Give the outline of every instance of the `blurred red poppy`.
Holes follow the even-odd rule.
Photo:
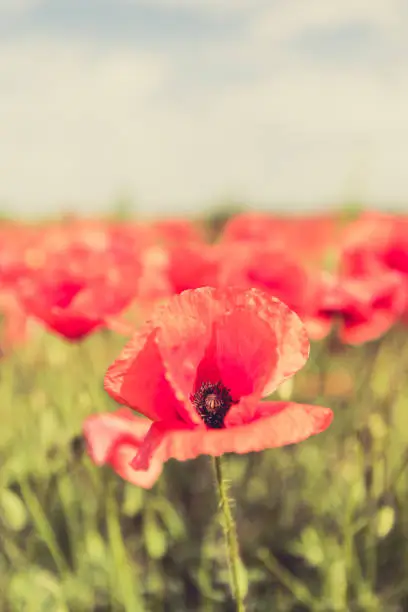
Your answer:
[[[87,444],[89,455],[96,465],[110,464],[113,469],[124,479],[133,484],[146,488],[150,488],[154,485],[162,470],[162,463],[157,459],[152,460],[148,470],[136,470],[131,467],[130,463],[140,447],[152,423],[144,418],[135,416],[130,410],[122,408],[112,413],[95,414],[84,420],[83,431]]]
[[[187,219],[179,218],[169,218],[153,222],[150,226],[150,230],[157,242],[165,244],[179,244],[187,242],[201,242],[204,235],[203,227],[199,223],[195,223]]]
[[[133,248],[126,248],[117,237],[113,238],[108,231],[101,228],[87,232],[85,228],[69,227],[53,228],[36,246],[30,255],[32,263],[28,268],[17,286],[17,294],[27,313],[43,322],[45,326],[72,341],[81,339],[104,324],[106,319],[122,312],[135,296],[138,290],[137,283],[140,274],[141,264]]]
[[[408,217],[381,214],[367,213],[350,228],[343,250],[341,265],[342,271],[349,275],[360,276],[368,274],[378,275],[384,270],[391,270],[400,275],[405,294],[405,314],[408,314]]]
[[[286,304],[302,318],[312,307],[311,302],[314,297],[314,279],[309,271],[297,261],[293,259],[283,250],[278,249],[268,242],[259,243],[232,243],[224,246],[220,260],[218,280],[219,286],[238,286],[244,288],[258,288],[278,298]]]
[[[399,275],[387,271],[383,271],[377,275],[368,275],[357,277],[341,275],[337,276],[323,275],[315,301],[315,311],[312,317],[306,317],[305,323],[309,336],[313,339],[318,340],[327,336],[334,324],[338,324],[338,334],[341,341],[348,344],[359,344],[376,339],[385,333],[400,318],[404,305],[404,293]]]
[[[137,469],[148,469],[152,458],[188,460],[201,454],[220,455],[226,452],[245,453],[299,442],[326,429],[332,420],[332,412],[328,408],[284,402],[260,402],[261,398],[269,395],[285,380],[303,366],[308,357],[309,345],[305,329],[296,314],[280,301],[258,290],[204,288],[186,291],[173,297],[155,311],[152,317],[133,337],[117,360],[109,368],[105,378],[105,389],[117,401],[133,408],[154,421],[131,465]]]
[[[344,219],[338,214],[294,216],[276,216],[266,213],[252,212],[235,215],[226,225],[221,239],[222,243],[241,242],[267,242],[275,248],[300,256],[302,261],[311,264],[321,263],[333,247],[337,250],[337,245],[344,231],[345,225]]]
[[[165,250],[167,255],[167,276],[172,293],[180,293],[185,290],[189,289],[193,289],[205,286],[216,286],[219,264],[219,248],[215,245],[210,245],[203,242],[194,241],[176,243],[167,246]]]

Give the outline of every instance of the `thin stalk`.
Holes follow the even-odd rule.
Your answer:
[[[230,582],[231,592],[236,604],[236,612],[245,612],[244,595],[241,589],[241,582],[239,578],[240,566],[242,562],[240,558],[236,526],[234,518],[231,509],[231,500],[228,493],[228,484],[223,473],[223,467],[221,457],[214,457],[214,466],[216,481],[224,524],[224,532],[230,572]]]
[[[306,606],[313,610],[318,609],[318,603],[313,596],[309,589],[289,571],[283,566],[279,562],[273,554],[268,550],[262,548],[257,555],[259,559],[265,566],[270,573],[275,576],[286,589],[291,592],[295,599],[302,603]]]
[[[60,574],[63,576],[69,573],[69,568],[62,552],[59,546],[53,530],[47,518],[37,497],[26,480],[22,479],[20,482],[21,492],[27,508],[29,511],[38,532],[45,543],[49,551]]]

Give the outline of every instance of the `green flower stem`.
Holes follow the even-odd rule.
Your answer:
[[[225,538],[227,549],[230,574],[230,583],[232,595],[236,603],[236,612],[245,612],[244,596],[242,592],[239,576],[240,566],[242,562],[240,558],[238,541],[235,521],[231,509],[231,501],[228,494],[228,484],[223,473],[223,467],[221,457],[214,457],[214,466],[221,510],[223,517]]]

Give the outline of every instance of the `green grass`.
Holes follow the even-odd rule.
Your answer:
[[[95,468],[81,448],[79,436],[84,416],[116,407],[103,390],[103,374],[124,342],[109,332],[101,332],[80,345],[69,345],[58,338],[42,333],[1,361],[0,376],[0,611],[9,612],[123,611],[132,612],[226,612],[234,610],[228,591],[228,574],[214,488],[212,466],[208,456],[186,463],[168,462],[160,481],[148,492],[125,483],[108,468]],[[295,380],[293,399],[330,406],[336,411],[333,425],[324,433],[297,446],[227,458],[242,554],[249,583],[247,602],[249,612],[354,611],[405,611],[408,607],[408,469],[399,469],[408,455],[408,333],[397,328],[380,341],[360,348],[337,349],[329,344],[312,346],[312,358]],[[349,372],[354,379],[354,393],[341,397],[327,387],[327,398],[318,390],[334,383],[337,372]]]

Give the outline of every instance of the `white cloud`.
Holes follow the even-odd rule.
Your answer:
[[[290,56],[281,57],[278,69],[268,69],[269,57],[248,54],[247,67],[254,71],[252,80],[227,79],[222,85],[200,82],[200,90],[194,91],[188,73],[180,83],[179,58],[170,54],[144,53],[118,43],[116,47],[39,39],[0,44],[0,200],[34,209],[72,204],[89,210],[124,191],[144,204],[146,212],[169,205],[187,208],[227,194],[261,203],[297,201],[306,205],[332,202],[347,195],[357,169],[359,194],[373,201],[408,201],[408,177],[405,166],[408,155],[408,98],[407,65],[401,60],[392,76],[377,74],[376,66],[363,68],[353,64],[342,68]],[[248,48],[236,44],[204,47],[195,67],[197,74],[206,56],[234,67]],[[174,82],[179,83],[180,91],[174,96]],[[260,64],[261,74],[254,76]]]
[[[0,47],[0,199],[36,203],[66,200],[103,200],[110,197],[128,181],[134,185],[138,165],[143,167],[145,152],[149,150],[150,131],[154,125],[152,102],[168,72],[167,59],[158,55],[138,53],[124,49],[101,51],[91,46],[65,43],[31,41],[17,44],[3,43]]]
[[[256,9],[256,8],[265,4],[264,0],[177,0],[120,0],[126,4],[132,4],[145,5],[151,7],[153,6],[161,8],[172,9],[182,9],[194,12],[215,13],[230,13]]]
[[[17,15],[30,11],[43,3],[44,0],[0,0],[0,15],[6,16],[10,16]]]
[[[312,29],[322,29],[342,27],[351,24],[363,24],[377,28],[383,31],[398,28],[402,23],[402,18],[404,11],[404,0],[346,0],[329,2],[325,0],[289,0],[285,2],[276,3],[271,7],[259,12],[252,22],[252,31],[254,38],[267,38],[269,42],[284,41],[295,37],[305,31]]]

